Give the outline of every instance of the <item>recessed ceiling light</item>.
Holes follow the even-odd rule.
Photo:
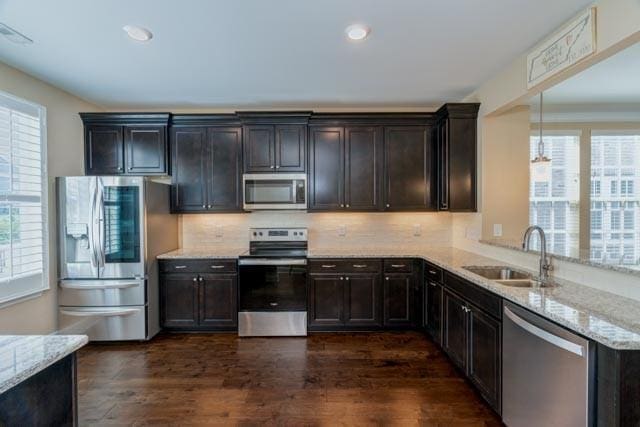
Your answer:
[[[126,25],[122,28],[127,34],[131,38],[137,41],[145,42],[150,40],[154,35],[147,29],[138,26],[132,25]]]
[[[357,41],[364,40],[368,36],[370,32],[370,28],[366,26],[359,24],[354,24],[346,28],[346,33],[348,38],[352,40]]]

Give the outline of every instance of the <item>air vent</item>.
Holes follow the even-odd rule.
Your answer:
[[[6,24],[0,23],[0,34],[10,41],[14,43],[21,44],[30,44],[34,41],[19,32],[8,26]]]

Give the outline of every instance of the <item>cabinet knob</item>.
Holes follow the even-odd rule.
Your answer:
[[[206,208],[206,205],[202,205],[202,208]]]
[[[350,206],[351,205],[347,204],[346,207],[349,208]]]
[[[196,277],[194,277],[193,280],[193,282],[197,282],[198,278]]]
[[[349,281],[350,280],[349,277],[346,277],[345,280]]]
[[[344,207],[344,204],[340,204],[340,207]]]
[[[201,282],[203,281],[203,278],[202,277],[198,277],[198,281]]]
[[[118,170],[121,171],[124,169],[122,167],[118,167]]]
[[[340,277],[340,280],[344,280],[344,277]]]
[[[388,275],[386,278],[385,276],[385,280],[388,281],[389,279]]]
[[[209,204],[207,207],[210,209],[212,208],[212,205]]]
[[[390,206],[390,204],[386,204],[386,207],[389,208]]]
[[[280,167],[280,165],[276,165],[276,169],[279,169]]]
[[[271,165],[270,168],[273,169],[274,169],[274,165]]]
[[[128,167],[128,171],[129,169],[130,171],[134,168],[132,167]]]

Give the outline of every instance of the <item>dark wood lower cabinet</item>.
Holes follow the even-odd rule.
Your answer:
[[[219,274],[201,274],[199,277],[199,325],[203,327],[209,327],[217,329],[228,329],[233,330],[237,328],[237,319],[238,311],[236,302],[237,300],[237,274],[231,274],[227,275]]]
[[[345,296],[344,303],[345,309],[344,322],[346,326],[367,327],[381,327],[381,322],[380,279],[380,274],[354,274],[345,277]]]
[[[162,275],[160,280],[161,298],[161,326],[169,330],[196,330],[229,331],[237,330],[237,274],[200,274],[196,273],[184,274],[171,273]]]
[[[308,326],[311,328],[318,327],[322,328],[327,327],[341,327],[344,323],[344,277],[340,275],[326,274],[328,275],[309,275],[308,298]]]
[[[442,325],[443,303],[443,286],[439,283],[432,281],[426,281],[424,292],[425,300],[424,304],[425,310],[425,328],[427,332],[437,344],[442,344]]]
[[[444,323],[443,332],[443,341],[442,345],[444,350],[455,364],[461,369],[466,371],[467,365],[468,348],[467,329],[467,308],[466,304],[462,299],[445,289],[443,298],[444,304],[444,314],[443,319]]]
[[[385,274],[384,279],[383,291],[384,299],[384,326],[391,327],[406,327],[412,325],[413,299],[413,274]]]
[[[467,373],[470,379],[478,389],[487,402],[498,412],[500,412],[501,394],[501,322],[471,306],[468,313],[469,335],[469,352]]]

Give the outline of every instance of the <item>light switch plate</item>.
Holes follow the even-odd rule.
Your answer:
[[[501,237],[503,233],[502,224],[493,224],[493,236],[496,237]]]
[[[216,225],[214,229],[215,237],[219,238],[223,237],[223,227],[220,225]]]
[[[339,225],[338,228],[338,235],[341,236],[346,236],[347,230],[345,225]]]

